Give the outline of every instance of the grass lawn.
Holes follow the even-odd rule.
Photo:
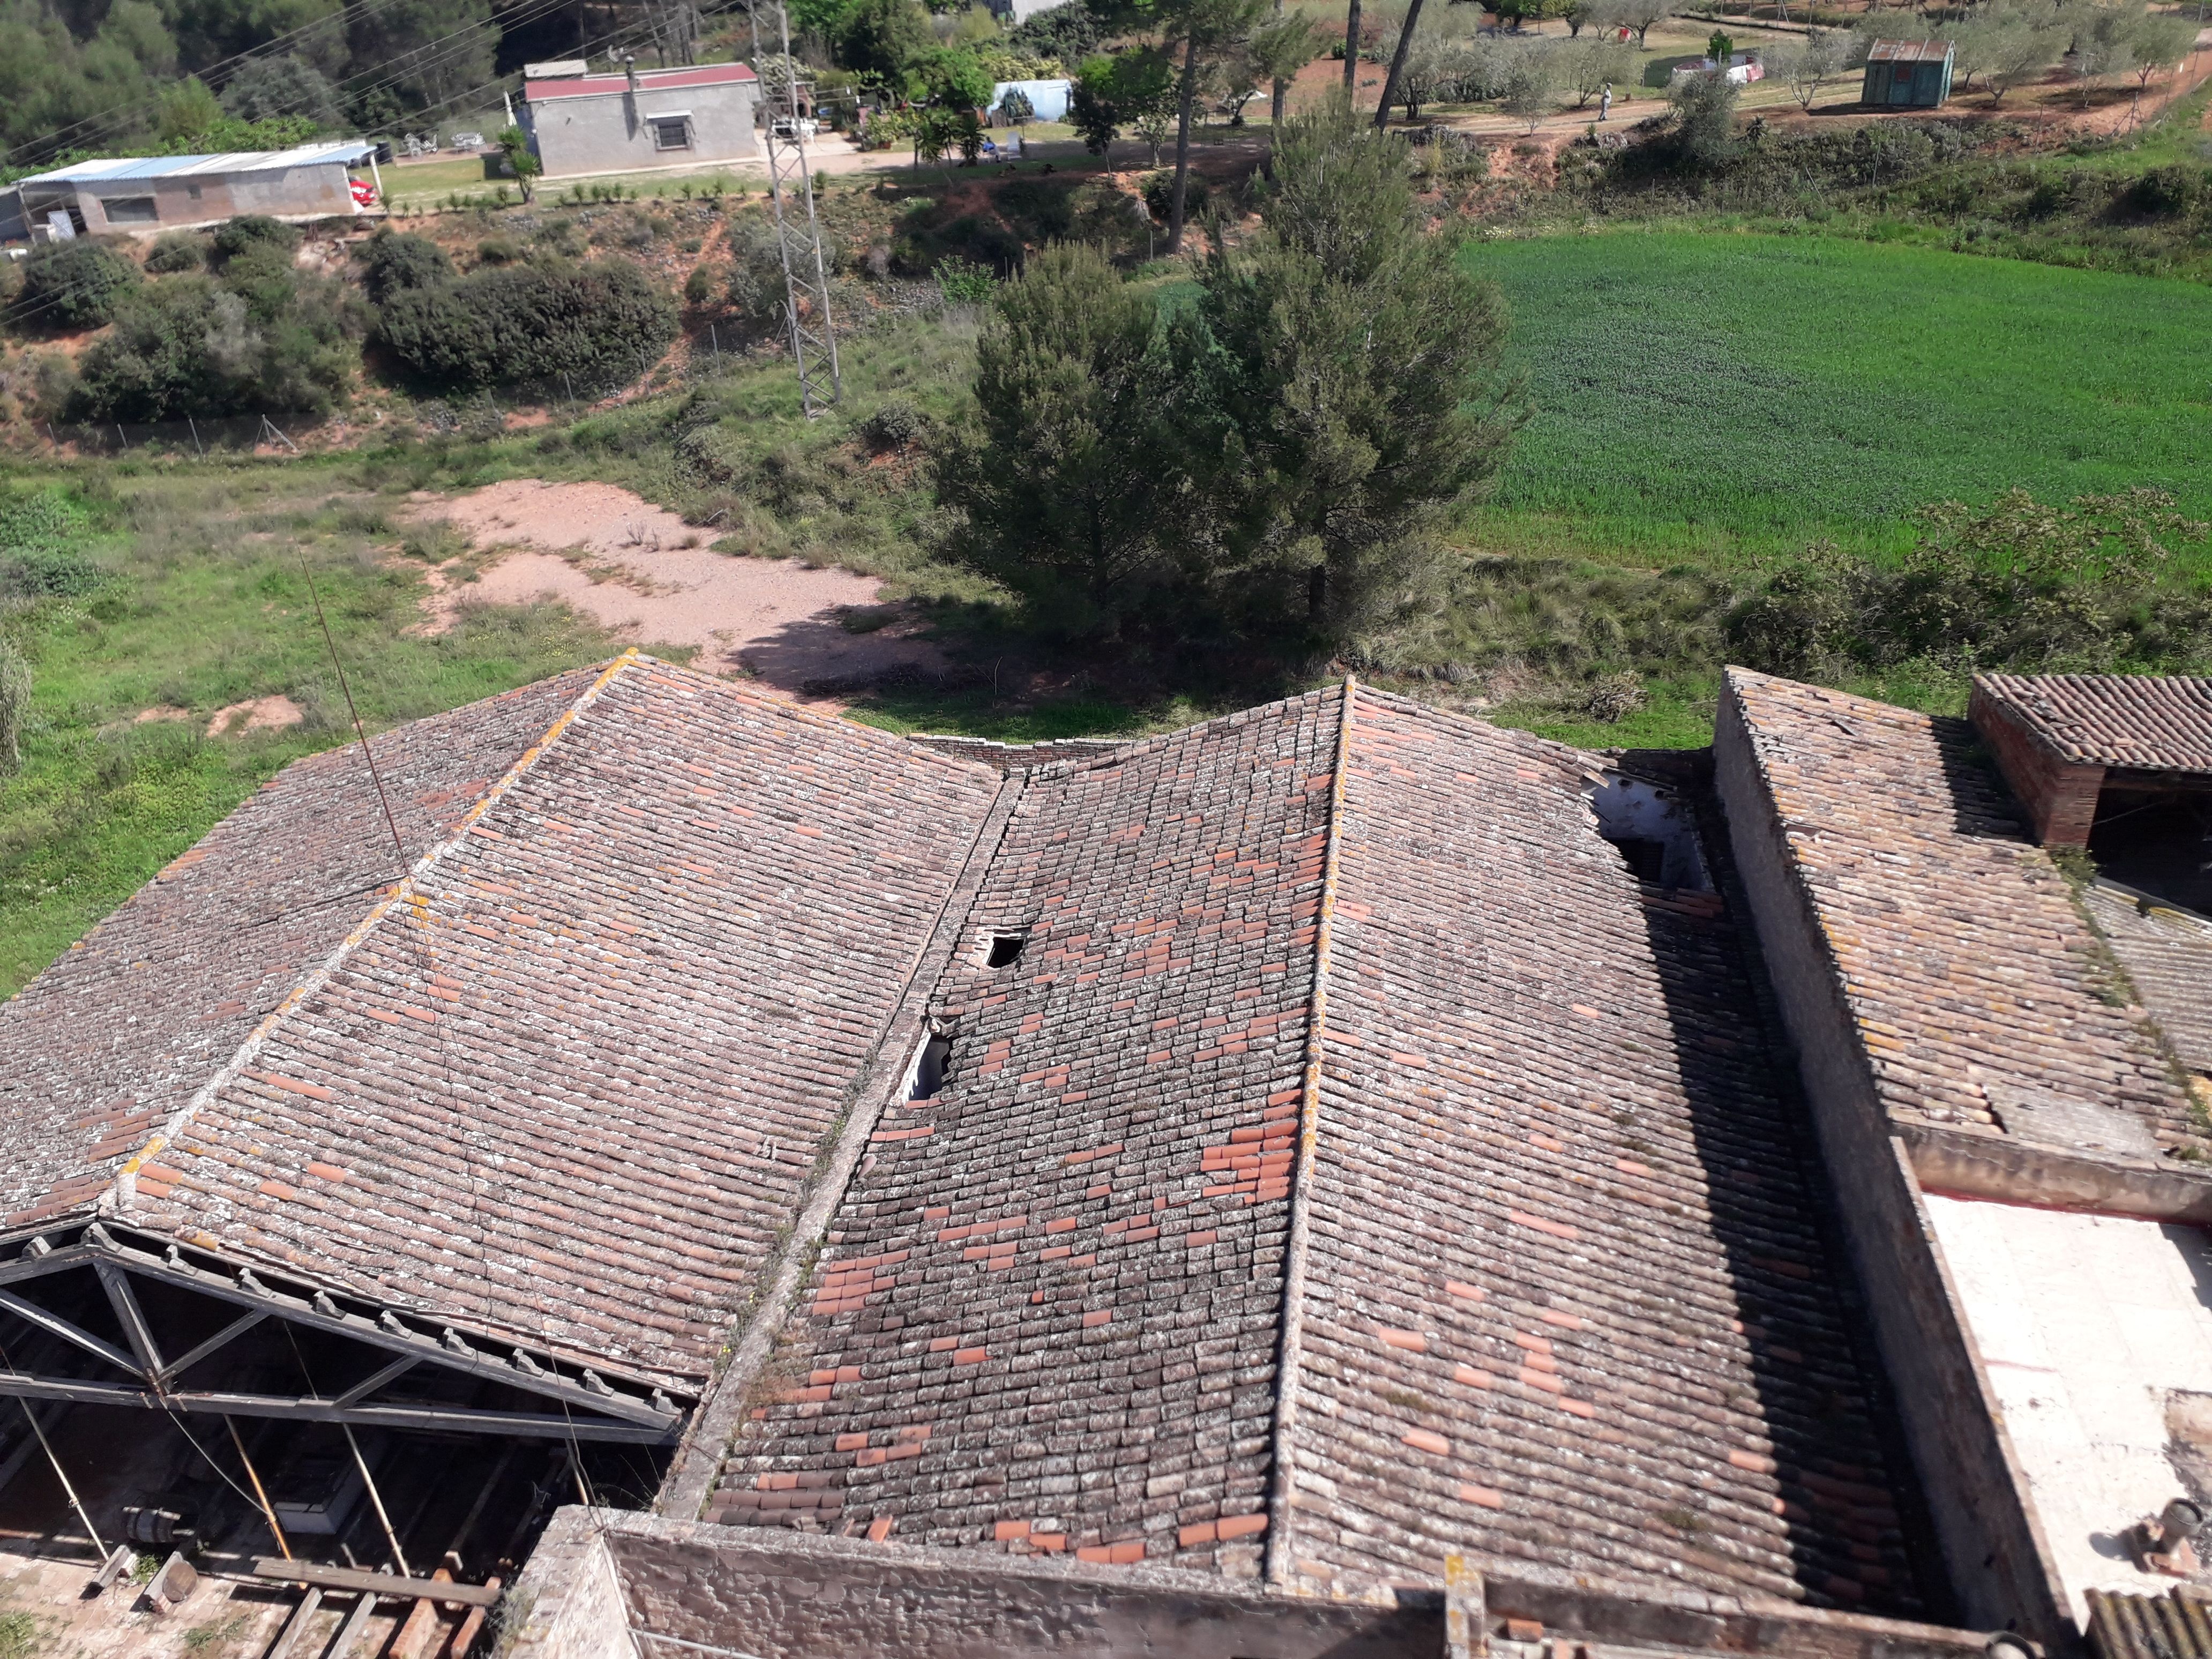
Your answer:
[[[372,732],[611,654],[615,643],[562,608],[476,609],[436,639],[411,634],[422,579],[399,550],[405,534],[396,510],[404,505],[326,465],[112,470],[112,498],[96,502],[88,549],[106,580],[90,593],[9,602],[6,627],[33,665],[34,694],[23,732],[21,771],[0,781],[0,996],[12,993],[289,760],[350,739],[344,706],[308,596],[301,555],[312,570],[356,699]],[[289,729],[208,737],[210,715],[234,703],[272,695],[289,696],[305,718]],[[139,719],[149,709],[179,717]]]
[[[1805,235],[1639,232],[1470,243],[1467,264],[1499,283],[1511,304],[1510,362],[1527,377],[1531,410],[1493,504],[1478,516],[1476,540],[1503,550],[1577,551],[1635,565],[1795,549],[1821,536],[1872,549],[1895,544],[1913,507],[1948,497],[1981,502],[2016,484],[2048,501],[2146,483],[2170,489],[2196,514],[2212,518],[2212,402],[2198,344],[2212,327],[2212,290],[2200,285]]]

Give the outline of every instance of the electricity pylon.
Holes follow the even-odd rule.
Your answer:
[[[766,112],[763,136],[778,240],[786,283],[786,308],[792,349],[798,372],[805,414],[810,421],[841,398],[842,385],[822,246],[806,152],[803,88],[811,88],[811,82],[802,82],[790,52],[787,18],[782,0],[776,0],[781,64],[771,88],[758,31],[759,0],[750,5],[756,73],[760,73]],[[798,218],[798,204],[804,204],[804,220]]]

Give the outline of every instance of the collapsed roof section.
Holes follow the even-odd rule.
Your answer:
[[[293,767],[0,1013],[19,1078],[59,1077],[58,1092],[15,1095],[9,1134],[37,1149],[8,1196],[18,1239],[94,1214],[422,1322],[609,1369],[679,1395],[696,1395],[902,991],[1001,785],[996,775],[745,688],[635,656],[400,730],[375,746],[415,870],[397,885],[375,792],[356,750]]]
[[[1576,751],[1363,690],[1297,698],[1087,761],[1018,773],[1008,830],[930,1007],[944,1073],[884,1110],[777,1354],[750,1386],[749,1414],[708,1512],[726,1521],[1221,1571],[1346,1595],[1428,1577],[1456,1549],[1660,1584],[1907,1613],[1921,1603],[1901,1533],[1903,1476],[1880,1443],[1808,1175],[1759,1024],[1744,948],[1720,896],[1642,883],[1591,809],[1609,782]]]

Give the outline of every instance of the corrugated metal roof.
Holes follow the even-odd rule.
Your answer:
[[[28,177],[22,184],[85,184],[129,179],[149,179],[186,174],[228,173],[285,170],[295,167],[359,162],[375,152],[374,143],[361,140],[302,145],[283,150],[160,157],[118,158],[85,161]]]
[[[1949,40],[1925,40],[1918,41],[1877,40],[1869,52],[1868,62],[1942,62],[1950,56],[1954,49]]]
[[[2089,1637],[2100,1659],[2212,1659],[2212,1609],[2204,1600],[2212,1591],[2193,1585],[2176,1587],[2166,1598],[2089,1589],[2086,1593],[2091,1613]]]
[[[688,88],[751,82],[757,79],[751,69],[739,63],[637,72],[639,92],[665,92]],[[523,95],[529,103],[542,103],[563,98],[602,96],[623,93],[629,87],[627,77],[621,73],[600,74],[573,78],[527,81]]]
[[[2034,739],[2067,762],[2142,769],[2212,772],[2212,677],[2061,674],[2036,676],[1978,675],[1976,684],[1987,696],[2009,711]]]

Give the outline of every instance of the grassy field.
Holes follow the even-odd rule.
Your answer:
[[[1912,507],[1949,496],[1980,502],[2015,484],[2048,500],[2144,483],[2168,488],[2199,516],[2212,516],[2212,406],[2197,344],[2212,327],[2212,291],[2203,286],[1802,235],[1626,232],[1470,244],[1468,266],[1499,283],[1512,305],[1511,363],[1527,376],[1532,415],[1477,537],[1505,550],[1579,550],[1640,565],[1793,550],[1820,536],[1873,549],[1894,544]]]
[[[418,568],[404,554],[403,502],[349,468],[259,465],[228,469],[112,469],[95,489],[85,544],[100,574],[88,592],[8,601],[6,631],[33,662],[35,693],[22,738],[22,770],[0,782],[0,994],[11,993],[290,759],[349,739],[345,708],[308,596],[302,560],[312,571],[356,700],[371,730],[468,702],[611,653],[615,644],[562,609],[471,609],[450,633],[434,638],[410,633],[423,588]],[[208,736],[215,711],[272,694],[289,696],[305,717],[289,729]]]

